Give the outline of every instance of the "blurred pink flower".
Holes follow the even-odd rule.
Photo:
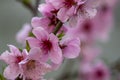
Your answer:
[[[61,48],[63,53],[63,56],[67,58],[74,58],[78,57],[81,49],[80,48],[80,42],[79,38],[64,38],[64,36],[60,43],[61,44]]]
[[[56,63],[57,64],[61,62],[62,60],[62,52],[59,46],[58,42],[58,38],[52,33],[50,34],[42,28],[40,27],[36,27],[38,28],[34,28],[33,31],[32,31],[36,38],[30,37],[27,39],[31,48],[33,47],[37,47],[41,48],[42,52],[43,52],[43,56],[46,56],[42,58],[45,58],[43,59],[48,58],[46,59],[50,58],[52,62]]]
[[[87,62],[82,62],[80,69],[80,79],[83,80],[110,80],[110,73],[108,67],[101,61],[99,61],[95,63],[87,63],[89,62],[85,63]]]
[[[1,53],[0,60],[1,60],[5,61],[8,65],[6,69],[5,67],[4,73],[4,77],[8,79],[14,79],[18,77],[20,74],[21,76],[21,68],[19,67],[19,63],[26,58],[27,54],[27,51],[25,50],[23,50],[22,54],[19,50],[19,49],[12,45],[9,45],[10,51],[11,52],[5,51],[2,55]]]
[[[92,75],[93,80],[110,80],[110,73],[108,68],[104,63],[100,61],[101,62],[97,62],[93,67],[93,77]]]
[[[21,30],[16,34],[16,38],[17,42],[22,43],[20,44],[25,44],[25,41],[27,37],[28,37],[31,30],[32,30],[32,26],[31,28],[30,24],[26,24],[28,23],[24,24]]]

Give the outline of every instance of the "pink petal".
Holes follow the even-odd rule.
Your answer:
[[[30,61],[26,61],[26,62],[20,64],[22,69],[23,69],[23,78],[29,78],[33,80],[35,79],[36,80],[40,79],[44,74],[50,71],[51,71],[51,66],[49,64],[43,63],[39,61],[35,61],[35,68],[28,70],[28,68],[27,63]]]
[[[42,58],[42,53],[40,49],[40,48],[35,47],[31,49],[28,56],[29,59],[38,60],[40,60],[41,56]]]
[[[25,44],[25,40],[28,36],[30,31],[31,31],[32,27],[31,28],[30,24],[26,24],[28,23],[24,24],[21,30],[17,33],[16,38],[17,41],[22,44]]]
[[[26,49],[23,49],[22,54],[25,59],[28,55],[28,53]]]
[[[44,40],[48,38],[48,32],[43,29],[44,28],[38,27],[34,29],[33,28],[33,32],[32,30],[33,34],[38,38],[36,39],[43,40]]]
[[[17,56],[17,55],[21,55],[21,51],[20,53],[19,49],[12,45],[8,45],[10,49],[11,53]]]
[[[69,16],[67,14],[68,9],[66,8],[61,8],[58,13],[57,15],[58,19],[59,19],[63,22],[66,22],[68,20]]]
[[[65,49],[64,47],[62,51],[63,51],[63,55],[67,58],[75,58],[79,56],[80,50],[80,42],[79,38],[74,38],[76,39],[67,39],[69,40],[65,39],[64,40],[62,43],[64,45],[66,45]]]
[[[58,46],[56,49],[52,49],[49,54],[51,61],[56,64],[60,64],[62,60],[62,52],[60,48]]]
[[[7,64],[11,64],[11,63],[15,62],[15,56],[10,53],[7,51],[6,51],[2,53],[0,57],[0,60],[2,60],[6,62]]]
[[[19,65],[11,64],[13,65],[9,65],[4,71],[4,77],[8,79],[14,79],[19,76],[20,72],[21,72],[18,66]]]
[[[63,50],[63,55],[67,58],[75,58],[79,56],[80,51],[80,47],[79,46],[69,45],[64,49]]]
[[[37,27],[43,27],[43,28],[47,27],[50,22],[48,18],[46,17],[38,18],[40,17],[36,17],[32,18],[32,19],[31,23],[34,28]]]
[[[41,42],[37,39],[32,37],[28,37],[30,38],[27,38],[28,44],[29,42],[30,47],[40,47],[39,43]]]
[[[43,14],[41,15],[47,16],[51,16],[52,15],[51,12],[52,10],[53,12],[54,8],[51,4],[47,3],[48,4],[40,4],[38,8],[38,10]]]
[[[58,38],[52,33],[49,35],[50,39],[49,40],[54,43],[58,43]]]

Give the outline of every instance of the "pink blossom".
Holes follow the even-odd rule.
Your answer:
[[[41,18],[37,17],[32,18],[31,23],[34,29],[36,27],[41,27],[45,29],[48,33],[50,33],[54,31],[54,29],[58,23],[60,21],[54,16],[50,16],[52,17],[39,17]],[[66,32],[66,30],[67,30],[65,26],[63,25],[61,29],[60,29],[58,33],[62,32],[60,31]]]
[[[58,10],[54,8],[54,6],[49,3],[44,4],[46,3],[42,4],[40,4],[38,8],[38,9],[42,14],[43,15],[47,17],[52,17],[50,16],[56,15],[56,14]]]
[[[86,62],[88,63],[84,62],[82,63],[80,69],[80,78],[83,80],[110,80],[110,75],[108,67],[101,61],[99,61],[93,64],[91,63]]]
[[[95,37],[95,33],[96,29],[93,27],[95,27],[92,22],[91,19],[86,19],[88,20],[85,20],[80,23],[75,27],[71,28],[70,27],[67,33],[66,32],[67,36],[71,37],[69,36],[74,37],[79,37],[81,41],[87,43],[85,42],[90,43],[92,43],[95,39],[96,35]],[[75,34],[75,35],[74,36],[74,34]]]
[[[98,62],[94,65],[93,70],[93,77],[92,75],[93,80],[110,80],[110,75],[108,67],[102,62],[100,62],[102,61]]]
[[[107,41],[109,38],[109,33],[110,33],[112,28],[114,24],[113,17],[113,8],[107,3],[102,4],[98,9],[98,12],[94,19],[93,20],[95,26],[98,26],[96,28],[96,32],[97,32],[96,36],[100,36],[97,38],[103,41]]]
[[[65,38],[65,37],[61,40],[60,45],[61,43],[61,46],[64,57],[69,58],[75,58],[79,56],[80,50],[80,42],[79,38]]]
[[[62,52],[59,46],[58,42],[58,38],[52,33],[50,34],[42,28],[40,27],[36,27],[38,28],[33,29],[33,31],[32,31],[36,38],[33,38],[31,37],[27,39],[29,43],[30,47],[37,47],[41,48],[42,51],[44,56],[46,56],[43,58],[48,58],[48,56],[51,60],[53,62],[58,64],[59,63],[62,61]]]
[[[30,54],[26,57],[27,58],[18,64],[21,66],[22,70],[23,80],[29,79],[34,80],[43,80],[43,75],[44,75],[51,70],[51,66],[49,64],[42,62],[40,61],[42,60],[40,60],[42,56],[41,57],[42,53],[41,50],[38,48],[32,48],[29,53]]]
[[[16,38],[17,41],[22,44],[25,44],[25,41],[29,34],[32,29],[33,28],[29,25],[31,24],[26,24],[28,23],[24,24],[21,30],[17,33]]]
[[[44,17],[38,18],[40,17],[36,17],[32,18],[32,19],[31,23],[34,28],[37,27],[41,27],[45,29],[46,31],[50,33],[53,32],[53,31],[55,27],[58,22],[58,19],[54,17],[48,18],[49,17]]]
[[[8,65],[6,69],[5,67],[4,73],[4,77],[8,79],[14,79],[18,77],[20,74],[21,76],[21,68],[19,67],[19,63],[26,58],[27,54],[27,51],[25,50],[23,50],[22,54],[19,50],[19,49],[12,45],[9,45],[10,51],[11,52],[5,51],[2,55],[1,53],[0,60],[1,60],[5,61]]]
[[[78,2],[80,6],[81,3],[84,3],[80,0],[47,0],[49,1],[45,0],[48,2],[46,3],[50,3],[58,10],[59,10],[57,14],[58,19],[62,21],[63,22],[65,22],[73,15],[76,8],[77,5],[78,7]]]

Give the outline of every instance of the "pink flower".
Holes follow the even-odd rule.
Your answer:
[[[109,70],[106,65],[102,62],[100,62],[102,61],[98,62],[94,65],[93,70],[93,77],[92,75],[93,80],[110,80],[110,74]]]
[[[55,16],[50,16],[52,17],[39,17],[41,18],[37,17],[32,18],[31,23],[33,27],[33,28],[40,27],[44,28],[48,33],[52,33],[54,30],[59,21]],[[66,27],[63,25],[61,29],[59,30],[59,34],[61,31],[66,32]]]
[[[80,5],[76,6],[76,8],[74,12],[74,14],[69,20],[69,25],[73,27],[78,26],[76,25],[82,22],[82,21],[86,19],[90,19],[94,17],[95,17],[96,13],[97,13],[97,9],[96,8],[98,7],[101,0],[84,0],[80,2],[80,0],[78,4]]]
[[[54,6],[49,3],[45,3],[47,4],[40,4],[38,8],[38,9],[42,14],[43,15],[47,17],[52,17],[50,16],[56,15],[57,11],[54,7]]]
[[[94,26],[96,26],[96,33],[97,31],[96,37],[97,35],[99,40],[100,39],[102,41],[107,41],[109,38],[109,33],[110,33],[113,26],[114,26],[113,15],[113,7],[109,6],[111,5],[109,4],[106,2],[107,3],[103,3],[98,9],[98,12],[94,19],[93,18]],[[110,0],[109,2],[111,2]]]
[[[21,30],[17,33],[16,38],[17,41],[22,44],[25,44],[25,41],[29,34],[32,29],[33,28],[29,25],[31,24],[26,24],[28,23],[24,24]]]
[[[78,2],[79,2],[79,3],[83,1],[80,0],[48,0],[47,3],[51,3],[58,11],[59,8],[59,10],[57,14],[58,19],[62,21],[63,22],[65,22],[73,15]]]
[[[80,42],[79,38],[65,38],[65,37],[61,40],[60,45],[61,43],[61,47],[64,57],[69,58],[75,58],[79,56],[80,50]]]
[[[110,80],[110,73],[107,67],[102,61],[99,61],[93,64],[91,63],[86,62],[88,63],[85,62],[82,62],[80,69],[80,79],[85,80]]]
[[[92,43],[95,39],[96,35],[95,34],[96,28],[93,27],[95,27],[91,20],[92,19],[88,19],[83,21],[76,25],[78,26],[71,28],[70,27],[67,33],[66,33],[70,38],[70,36],[73,37],[79,37],[81,41],[87,43],[85,42],[90,43]],[[74,34],[75,34],[75,35],[74,36]]]
[[[44,56],[46,56],[43,58],[48,58],[48,56],[51,60],[53,62],[58,64],[59,63],[62,61],[62,52],[59,46],[58,42],[58,38],[52,33],[50,34],[42,28],[40,27],[36,27],[38,28],[33,29],[33,31],[32,31],[36,38],[33,38],[31,37],[27,39],[29,43],[29,46],[30,44],[31,48],[33,47],[37,47],[41,48],[42,51]]]
[[[27,58],[18,64],[20,65],[22,70],[23,80],[29,79],[34,80],[42,80],[43,79],[43,75],[44,75],[50,71],[51,70],[51,66],[48,64],[40,61],[42,60],[40,60],[42,56],[42,53],[40,49],[38,48],[32,48],[29,53],[30,54],[26,57]]]
[[[6,51],[0,56],[0,60],[1,60],[5,61],[8,65],[6,69],[5,67],[4,73],[4,77],[8,79],[14,79],[18,77],[20,74],[21,76],[21,68],[19,67],[19,63],[26,58],[27,54],[26,50],[23,50],[22,54],[19,50],[19,49],[12,45],[9,45],[10,50],[11,52]]]
[[[31,23],[34,29],[36,27],[41,27],[45,29],[46,31],[50,33],[54,31],[53,30],[55,27],[58,21],[57,18],[53,17],[54,18],[50,17],[52,18],[44,17],[40,17],[42,18],[36,17],[32,18],[32,19]]]

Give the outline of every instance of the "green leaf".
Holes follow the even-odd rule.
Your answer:
[[[30,46],[27,40],[26,43],[26,48],[29,53],[30,50]]]
[[[4,76],[1,74],[0,75],[0,80],[5,80]]]
[[[31,31],[29,34],[29,37],[35,37],[35,36]]]
[[[65,35],[63,31],[58,35],[59,40],[61,40],[64,35]]]

